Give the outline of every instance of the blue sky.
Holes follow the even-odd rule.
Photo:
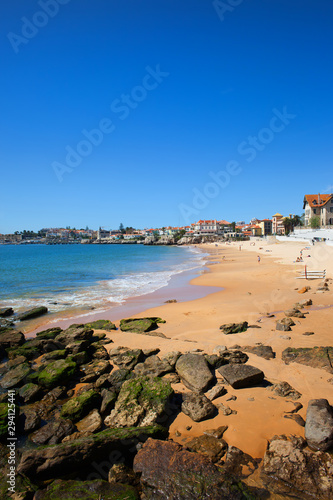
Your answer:
[[[271,217],[275,212],[301,214],[304,193],[332,192],[333,179],[332,158],[333,149],[332,90],[333,3],[328,0],[223,0],[218,3],[205,0],[121,0],[13,0],[0,5],[1,123],[1,169],[0,234],[17,230],[64,226],[96,228],[102,226],[117,228],[120,222],[136,227],[179,225],[205,218],[236,220]]]

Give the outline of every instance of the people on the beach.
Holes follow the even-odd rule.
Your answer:
[[[258,255],[257,258],[258,263],[260,263],[261,257],[260,259],[260,255]]]

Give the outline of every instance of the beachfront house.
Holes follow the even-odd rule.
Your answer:
[[[199,220],[195,225],[195,233],[201,235],[215,235],[220,234],[221,228],[220,223],[216,220]]]
[[[310,219],[315,217],[319,217],[320,227],[333,226],[333,194],[318,194],[316,195],[305,195],[303,203],[303,208],[305,212],[305,216],[304,225],[309,227],[310,223]]]
[[[272,234],[272,220],[270,219],[264,219],[260,221],[259,221],[257,225],[261,228],[262,235],[264,236]]]
[[[284,218],[280,213],[276,213],[272,218],[272,234],[279,235],[285,235],[285,228],[283,224],[283,220]]]

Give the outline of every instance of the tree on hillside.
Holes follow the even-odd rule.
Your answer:
[[[231,223],[232,232],[236,232],[236,223],[234,222]]]
[[[124,235],[125,231],[123,223],[120,223],[119,227],[119,231],[120,231],[122,235],[123,233]]]

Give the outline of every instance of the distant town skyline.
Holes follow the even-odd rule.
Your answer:
[[[301,215],[304,193],[332,194],[333,72],[331,62],[333,4],[324,0],[283,0],[231,2],[225,12],[221,7],[222,2],[159,0],[130,0],[126,2],[59,0],[50,3],[45,0],[17,0],[1,4],[2,38],[0,49],[2,76],[0,135],[2,140],[1,158],[0,234],[67,225],[73,227],[118,227],[120,222],[137,227],[183,226],[197,220],[218,217],[235,220],[271,218],[276,212]]]

